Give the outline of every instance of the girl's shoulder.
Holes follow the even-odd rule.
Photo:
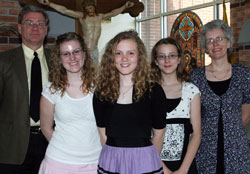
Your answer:
[[[183,82],[183,87],[189,89],[198,89],[198,88],[194,83],[190,82]]]
[[[161,92],[159,93],[163,92],[164,92],[164,91],[162,87],[159,83],[156,82],[150,85],[151,86],[149,90],[151,92],[158,92],[156,93]]]
[[[200,93],[199,89],[196,85],[191,82],[183,82],[183,92],[190,93],[193,95],[198,94],[196,93]]]
[[[150,84],[150,86],[146,93],[148,93],[150,97],[151,99],[151,97],[155,98],[156,96],[156,98],[160,96],[164,96],[165,98],[165,93],[162,87],[159,83],[155,82],[155,83]]]
[[[58,92],[55,88],[54,89],[52,84],[53,83],[49,82],[43,87],[43,93],[50,95],[61,95],[61,90],[59,91]]]

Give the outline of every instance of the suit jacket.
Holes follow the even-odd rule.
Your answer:
[[[24,54],[22,47],[20,47],[4,52],[0,52],[0,163],[7,164],[22,164],[25,158],[29,143],[30,131],[29,103],[29,96],[27,75]],[[45,56],[48,64],[48,59],[50,55],[50,49],[44,49]]]

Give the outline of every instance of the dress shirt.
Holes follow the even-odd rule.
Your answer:
[[[44,52],[44,49],[42,45],[39,49],[35,50],[33,50],[29,48],[23,44],[22,45],[24,52],[25,60],[27,75],[28,83],[29,93],[30,95],[30,91],[31,73],[31,65],[34,58],[34,51],[36,51],[38,55],[39,61],[40,59],[42,78],[42,82],[43,88],[48,82],[48,68]],[[31,126],[39,126],[40,124],[40,120],[37,122],[36,122],[31,118],[30,117],[30,122]]]

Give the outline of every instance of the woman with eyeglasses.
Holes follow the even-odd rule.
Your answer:
[[[81,36],[73,32],[69,32],[58,36],[56,42],[54,50],[50,61],[51,69],[49,73],[49,80],[50,82],[43,91],[40,105],[41,129],[49,143],[44,160],[42,162],[40,167],[39,174],[97,174],[97,165],[101,147],[100,139],[97,128],[94,115],[92,103],[93,97],[93,93],[95,82],[95,77],[94,68],[92,67],[89,53],[85,43]]]
[[[212,61],[210,65],[193,70],[191,77],[194,84],[198,87],[201,92],[201,119],[202,135],[201,144],[197,154],[197,164],[199,173],[214,174],[226,174],[230,173],[239,174],[250,174],[250,151],[245,129],[244,127],[248,122],[250,118],[250,69],[242,65],[230,64],[228,58],[232,50],[233,39],[232,30],[226,23],[221,20],[215,20],[205,24],[203,30],[201,33],[201,47],[204,48],[206,53],[211,57]]]
[[[163,87],[166,97],[164,102],[166,131],[163,146],[161,153],[161,159],[163,163],[164,174],[193,174],[197,173],[196,165],[194,159],[199,146],[201,137],[200,108],[200,93],[198,89],[194,84],[190,83],[190,77],[185,68],[186,65],[181,46],[172,38],[168,37],[160,40],[156,43],[152,50],[151,57],[151,66],[155,80]]]

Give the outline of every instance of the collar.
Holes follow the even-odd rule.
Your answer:
[[[40,59],[44,56],[44,52],[43,49],[44,51],[43,45],[38,49],[37,50],[33,50],[26,46],[27,45],[22,44],[23,52],[24,50],[24,55],[29,59],[33,59],[34,55],[34,51],[37,52],[39,59]]]

